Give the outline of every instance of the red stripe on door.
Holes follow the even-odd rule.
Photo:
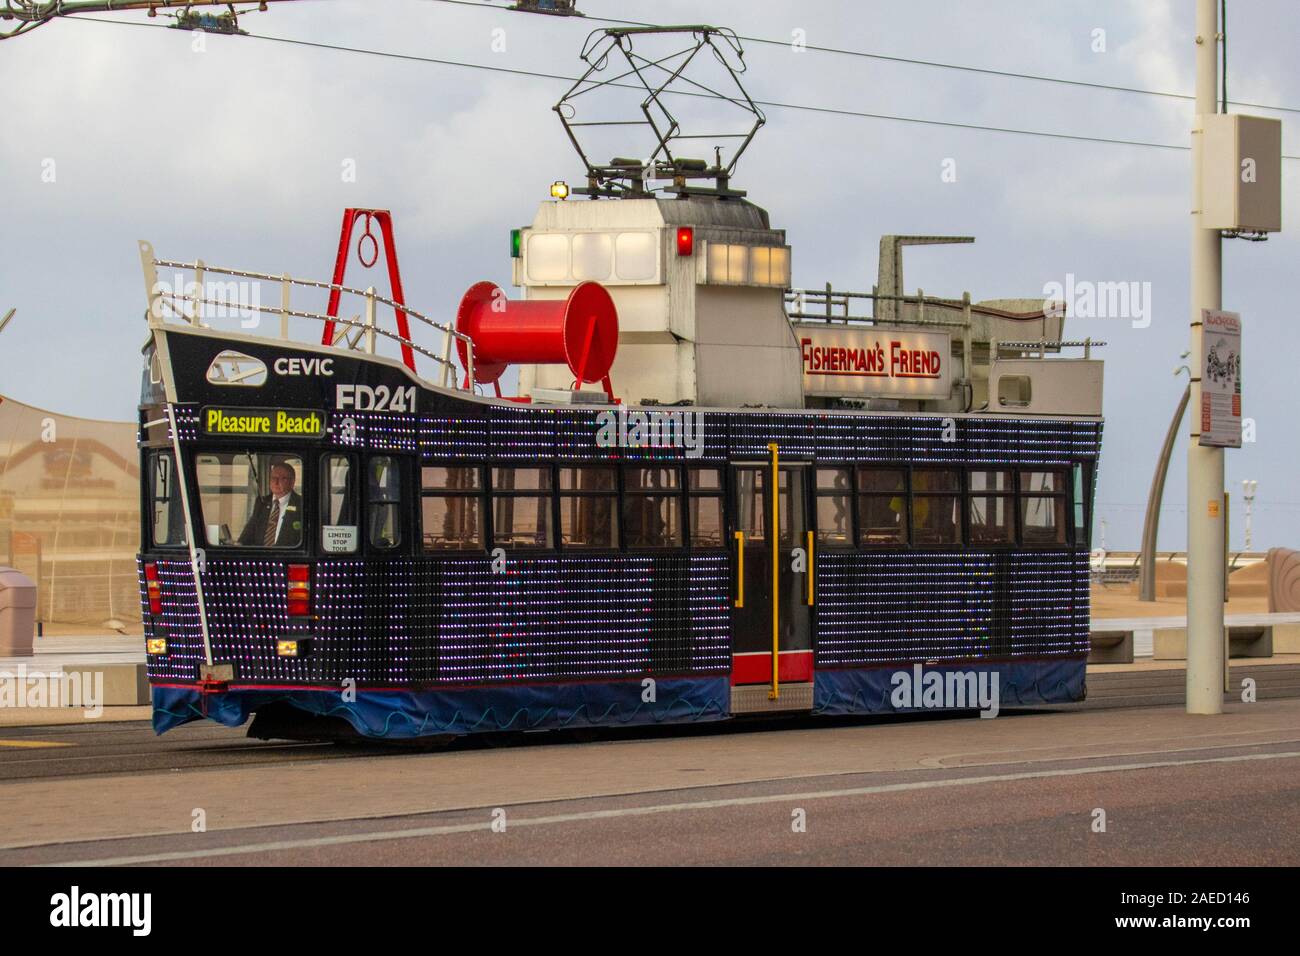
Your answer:
[[[766,683],[771,681],[771,653],[733,655],[733,668],[730,681],[733,685],[744,684]],[[810,649],[799,651],[782,651],[779,656],[779,679],[783,682],[805,682],[813,680],[813,653]]]

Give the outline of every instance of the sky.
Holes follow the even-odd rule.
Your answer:
[[[529,223],[553,180],[581,181],[581,166],[551,108],[567,86],[561,81],[267,41],[274,37],[568,76],[579,74],[582,40],[602,22],[507,12],[504,2],[300,0],[241,18],[251,37],[194,37],[134,13],[62,19],[0,45],[0,179],[5,187],[0,216],[0,312],[19,310],[0,340],[0,394],[66,414],[125,420],[135,417],[145,301],[136,240],[149,239],[160,256],[328,279],[343,207],[392,209],[408,304],[432,317],[449,319],[467,286],[485,278],[509,288],[509,230]],[[1069,318],[1066,336],[1104,339],[1106,422],[1094,542],[1113,550],[1137,549],[1155,457],[1184,384],[1172,374],[1188,344],[1189,160],[1188,152],[959,129],[774,107],[732,179],[788,233],[795,286],[871,289],[881,234],[974,235],[975,245],[910,249],[905,260],[907,290],[972,298],[1040,297],[1051,282],[1126,282],[1149,291],[1150,323],[1124,318]],[[985,1],[800,0],[578,0],[587,16],[732,27],[743,36],[1175,93],[1193,90],[1193,0]],[[1184,145],[1193,119],[1190,101],[1046,83],[753,42],[745,44],[745,84],[754,99],[960,123]],[[1225,453],[1234,547],[1243,546],[1242,479],[1255,479],[1254,548],[1300,547],[1294,295],[1287,291],[1300,258],[1300,236],[1292,229],[1261,243],[1224,242],[1223,303],[1243,316],[1244,415],[1255,420],[1255,441]],[[1300,99],[1293,40],[1300,35],[1300,5],[1284,0],[1228,0],[1228,81],[1234,111],[1280,118],[1284,153],[1300,154],[1293,126]],[[1168,477],[1159,547],[1185,546],[1185,437],[1181,437]],[[1296,221],[1300,161],[1283,162],[1283,227]]]

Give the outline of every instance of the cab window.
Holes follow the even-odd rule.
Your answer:
[[[149,457],[149,486],[152,521],[152,538],[154,546],[160,548],[184,547],[187,541],[181,495],[172,452],[152,452]]]
[[[304,541],[304,509],[299,485],[303,462],[300,457],[282,452],[225,451],[200,453],[195,459],[205,543],[213,547],[288,549],[302,548]]]

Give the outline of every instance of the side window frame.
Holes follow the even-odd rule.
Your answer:
[[[489,549],[490,535],[489,521],[491,508],[487,485],[487,468],[480,462],[466,463],[462,461],[441,460],[419,462],[420,476],[418,495],[418,504],[415,510],[419,520],[418,534],[419,552],[425,556],[461,554],[480,552]],[[477,502],[477,541],[471,544],[460,544],[454,547],[427,547],[426,536],[424,504],[430,498],[473,500]],[[442,487],[425,483],[426,472],[431,469],[458,469],[472,471],[475,476],[475,486],[466,488]]]
[[[622,544],[620,478],[620,470],[615,463],[595,464],[588,462],[559,462],[554,479],[555,511],[553,522],[554,545],[561,551],[602,552],[620,551]],[[614,539],[612,543],[569,543],[564,540],[565,505],[579,499],[591,499],[604,501],[608,503],[610,529]],[[612,479],[611,487],[602,489],[594,488],[564,487],[564,477],[568,472],[576,475],[594,471],[607,471]]]
[[[147,535],[142,540],[149,542],[151,548],[162,550],[175,550],[187,548],[190,529],[186,523],[183,501],[178,483],[184,480],[184,475],[177,467],[174,452],[171,448],[153,448],[148,451],[146,457],[146,511],[142,517],[147,524]],[[179,540],[160,543],[157,539],[157,477],[157,470],[161,462],[166,462],[171,485],[170,492],[167,498],[168,528],[178,526],[180,530]]]
[[[715,465],[696,467],[685,465],[684,470],[683,493],[685,497],[682,522],[685,547],[689,550],[724,550],[728,548],[728,521],[726,491],[726,474],[724,469]],[[691,505],[697,501],[714,501],[718,509],[720,540],[714,544],[697,544],[695,522]],[[706,472],[713,472],[718,480],[714,488],[693,487],[694,476]],[[622,513],[622,505],[620,501],[620,521]]]
[[[856,465],[845,463],[815,462],[811,468],[812,489],[811,528],[816,532],[817,548],[832,550],[854,550],[863,548],[858,536],[858,499],[856,473]],[[822,499],[842,497],[847,500],[847,541],[841,542],[829,541],[823,533],[820,517],[820,506]],[[828,471],[846,473],[849,480],[845,488],[824,488],[821,484],[821,474]]]
[[[364,502],[364,519],[365,553],[376,556],[392,556],[406,553],[409,549],[409,536],[403,533],[403,525],[413,526],[410,516],[409,469],[406,456],[393,453],[378,453],[366,455]],[[377,463],[386,459],[397,474],[396,499],[377,497],[376,474],[374,470]],[[393,527],[396,533],[396,540],[387,545],[376,543],[375,508],[390,505],[395,515]]]
[[[619,474],[620,490],[619,512],[620,536],[624,550],[662,552],[687,549],[689,540],[689,532],[687,525],[689,514],[686,469],[677,461],[653,462],[624,462]],[[628,531],[628,508],[633,503],[642,503],[651,498],[663,499],[676,509],[677,527],[676,539],[668,543],[656,544],[632,544]],[[675,487],[663,488],[631,488],[628,481],[629,473],[635,470],[655,471],[660,469],[674,474]]]
[[[1016,469],[1017,505],[1017,541],[1020,548],[1028,550],[1054,550],[1072,547],[1073,536],[1072,531],[1074,503],[1071,491],[1072,468],[1055,465],[1021,466]],[[1062,541],[1027,541],[1024,515],[1027,504],[1032,501],[1046,502],[1054,508],[1060,502],[1061,533]],[[1053,474],[1058,485],[1058,490],[1050,492],[1025,487],[1027,475],[1032,472],[1045,472]]]
[[[318,458],[317,510],[314,523],[316,530],[315,537],[319,554],[325,557],[344,556],[354,556],[362,551],[363,514],[360,461],[358,455],[352,452],[336,450],[325,450]],[[328,470],[335,459],[344,459],[349,466],[350,490],[344,491],[351,496],[350,506],[353,512],[353,524],[356,529],[356,540],[353,547],[346,551],[326,549],[324,542],[325,529],[329,524],[331,517],[330,507],[332,503],[326,500],[334,486]]]
[[[510,461],[489,461],[486,466],[488,515],[485,525],[488,532],[486,540],[489,551],[499,548],[525,550],[532,553],[557,551],[559,536],[557,525],[559,518],[559,505],[556,485],[558,481],[557,470],[553,463],[531,465]],[[539,517],[544,515],[546,523],[546,542],[542,544],[497,541],[497,506],[508,499],[544,499],[544,507],[539,512]],[[539,488],[502,488],[498,486],[498,470],[523,471],[536,471],[545,476],[546,486]]]

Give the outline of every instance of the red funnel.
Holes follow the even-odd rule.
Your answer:
[[[577,384],[602,382],[608,374],[618,349],[618,323],[616,306],[606,288],[595,282],[584,282],[575,287],[565,300],[542,300],[510,301],[496,284],[484,281],[474,284],[460,300],[455,327],[474,342],[474,378],[476,383],[495,384],[509,364],[567,364]],[[462,365],[467,362],[465,343],[458,343]]]

